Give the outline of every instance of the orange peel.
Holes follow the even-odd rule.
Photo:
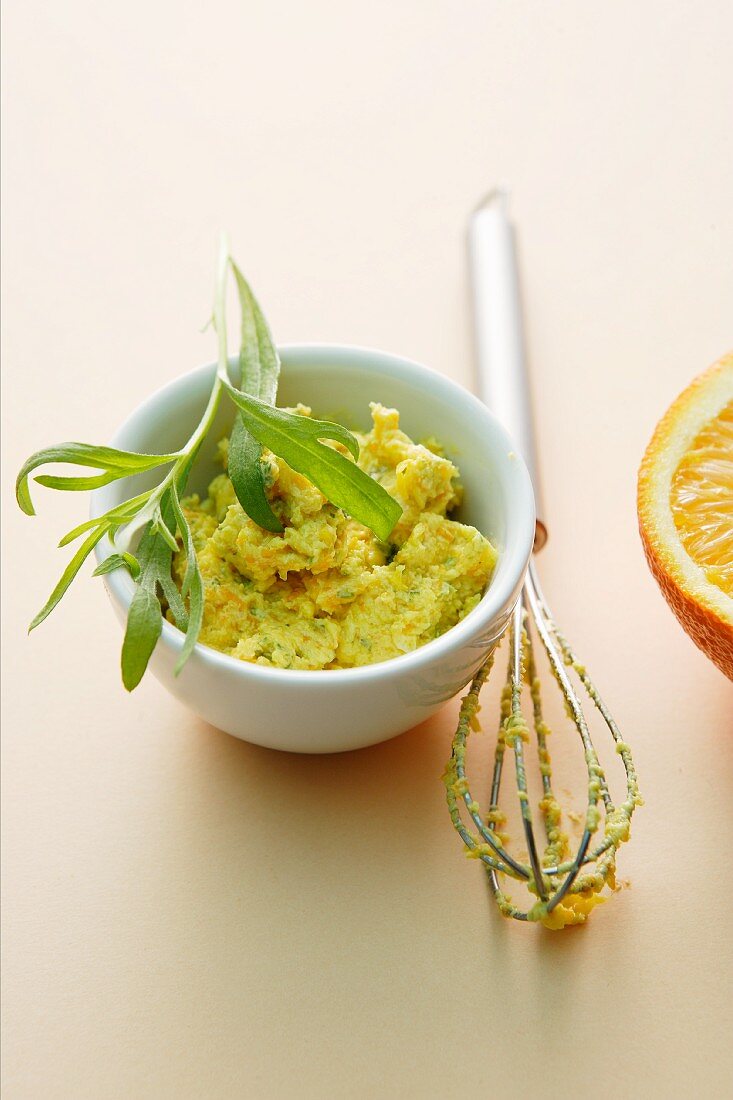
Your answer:
[[[656,428],[641,465],[638,484],[638,511],[640,532],[648,564],[674,614],[693,641],[733,681],[733,351],[696,379],[674,402]]]

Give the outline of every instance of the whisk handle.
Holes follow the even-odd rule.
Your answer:
[[[540,490],[528,375],[526,367],[514,229],[507,215],[507,194],[498,188],[489,194],[472,215],[469,231],[469,246],[478,388],[479,395],[505,426],[528,467],[534,489],[537,517],[535,550],[541,549],[547,536]]]

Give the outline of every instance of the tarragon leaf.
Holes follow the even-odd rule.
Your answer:
[[[131,519],[150,497],[150,490],[113,508],[99,517],[95,517],[80,524],[63,536],[58,545],[62,547],[73,541],[87,531],[104,523],[108,524],[109,528],[112,533]]]
[[[103,525],[96,528],[78,549],[64,571],[60,579],[43,607],[32,621],[29,627],[29,633],[44,620],[57,605],[69,587],[85,560],[106,532],[107,528]]]
[[[239,409],[246,427],[256,439],[316,485],[330,501],[372,530],[381,540],[386,541],[402,513],[401,507],[382,486],[339,452],[321,443],[320,439],[331,439],[344,445],[356,459],[359,453],[358,443],[354,436],[340,425],[297,415],[270,406],[225,384],[228,394]]]
[[[164,519],[159,510],[152,522],[152,529],[154,534],[159,535],[168,546],[172,552],[176,552],[178,548],[177,542],[175,536]]]
[[[204,598],[203,583],[190,530],[181,507],[177,488],[174,484],[162,497],[158,528],[152,521],[143,533],[138,550],[140,571],[137,581],[138,587],[130,607],[122,654],[123,684],[131,691],[140,681],[162,629],[162,611],[158,594],[160,589],[167,602],[176,625],[185,635],[184,646],[176,665],[176,675],[181,670],[197,641],[203,617]],[[168,532],[179,529],[187,556],[187,567],[180,592],[172,576],[172,549],[161,530],[163,525]],[[179,481],[182,488],[185,484],[190,464],[187,464]],[[153,607],[153,599],[160,613],[158,618]],[[138,596],[143,590],[147,596]],[[183,603],[187,597],[188,607]]]
[[[274,533],[280,533],[284,530],[281,522],[273,511],[266,496],[265,481],[261,459],[262,455],[262,447],[243,424],[242,419],[238,416],[234,423],[230,437],[227,459],[227,472],[242,508],[251,519],[260,526]]]
[[[188,620],[183,647],[175,668],[175,674],[178,675],[188,659],[198,639],[203,618],[204,606],[204,586],[190,528],[181,507],[175,487],[171,494],[171,503],[177,526],[182,536],[187,562],[181,590],[182,597],[188,598]]]
[[[188,627],[188,615],[179,590],[170,574],[163,573],[158,577],[158,582],[172,614],[176,625],[181,631],[185,632]]]
[[[68,442],[38,451],[26,460],[17,477],[16,484],[16,497],[19,505],[26,514],[31,515],[35,514],[29,491],[28,482],[29,475],[40,466],[55,463],[67,463],[101,469],[116,475],[112,480],[148,470],[175,460],[177,455],[156,455],[140,454],[102,446],[98,446],[75,442]]]
[[[104,486],[129,475],[128,473],[121,473],[109,471],[104,474],[86,477],[70,477],[47,475],[41,475],[35,478],[35,482],[47,488],[62,491],[90,491]]]
[[[236,264],[230,261],[237,285],[241,309],[240,386],[242,391],[272,405],[276,397],[280,366],[279,359],[266,320],[247,282]],[[283,526],[271,507],[267,498],[261,461],[262,447],[246,428],[241,416],[237,416],[231,432],[227,462],[227,470],[237,498],[246,514],[258,525],[274,533],[282,533]]]
[[[123,684],[128,691],[132,691],[140,683],[162,630],[162,608],[154,585],[138,583],[128,613],[126,629],[121,654],[121,665]]]
[[[127,691],[132,691],[141,680],[162,630],[162,609],[158,593],[159,586],[167,598],[174,586],[171,574],[172,550],[159,532],[154,530],[151,522],[143,532],[137,554],[140,567],[136,590],[129,609],[121,656],[122,678]],[[161,506],[162,517],[169,528],[175,521],[169,492],[165,492]],[[175,618],[177,612],[183,616],[180,621],[182,628],[186,617],[178,589],[173,599],[175,606],[168,601]]]
[[[241,371],[240,386],[241,390],[269,404],[274,404],[276,398],[280,371],[280,362],[268,324],[250,287],[236,263],[230,262],[235,276],[241,309],[241,343],[239,359]]]
[[[144,532],[138,551],[142,569],[146,570],[156,578],[158,584],[163,587],[163,580],[171,580],[172,562],[172,554],[178,550],[178,544],[172,532],[177,524],[172,502],[172,490],[167,490],[164,495],[156,517]]]
[[[93,576],[99,576],[108,574],[120,568],[126,568],[134,580],[140,575],[140,564],[135,556],[127,552],[113,553],[98,565],[93,572]]]

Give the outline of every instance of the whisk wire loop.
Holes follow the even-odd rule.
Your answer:
[[[445,777],[450,816],[470,855],[484,862],[492,891],[502,913],[520,921],[540,921],[553,928],[585,921],[605,885],[615,890],[615,856],[619,845],[628,839],[631,816],[641,800],[631,751],[591,679],[553,620],[532,562],[508,628],[510,653],[494,755],[489,809],[485,817],[472,795],[466,774],[466,743],[479,708],[479,696],[493,666],[496,653],[492,652],[478,671],[462,704]],[[547,743],[550,730],[544,718],[541,691],[529,623],[530,618],[564,699],[567,712],[580,738],[588,776],[588,793],[584,828],[575,854],[570,857],[568,839],[562,828],[562,812],[552,788],[552,768]],[[604,770],[599,761],[581,703],[568,674],[572,668],[612,736],[626,773],[626,799],[618,808],[613,802]],[[513,751],[518,799],[527,851],[527,861],[510,856],[501,828],[506,819],[499,805],[506,750]],[[537,842],[528,787],[525,747],[532,736],[522,711],[523,686],[530,687],[532,722],[543,794],[539,805],[547,843],[542,857]],[[538,901],[525,911],[513,904],[502,888],[499,875],[523,881]],[[474,834],[461,817],[461,804],[477,830]],[[603,819],[604,833],[598,844],[590,847]],[[595,867],[581,875],[581,870],[591,864]]]

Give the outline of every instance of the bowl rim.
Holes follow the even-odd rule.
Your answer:
[[[535,534],[535,504],[530,475],[507,430],[485,404],[459,383],[417,360],[363,345],[311,341],[300,343],[278,344],[278,352],[287,370],[287,356],[307,357],[322,355],[347,358],[346,370],[373,365],[375,360],[409,382],[417,375],[427,375],[436,384],[467,402],[492,428],[513,458],[516,484],[512,488],[512,500],[516,503],[517,549],[512,557],[505,557],[505,550],[500,550],[499,562],[514,564],[496,582],[492,579],[478,604],[461,620],[442,635],[407,653],[382,661],[345,669],[284,669],[243,661],[197,641],[193,652],[203,663],[243,677],[290,684],[344,684],[376,678],[398,676],[438,662],[471,641],[479,621],[489,623],[512,609],[512,595],[519,590],[532,550]],[[110,446],[121,446],[120,439],[137,420],[145,407],[198,376],[215,371],[217,365],[213,361],[184,372],[152,391],[135,407],[114,432]],[[108,593],[127,611],[134,592],[134,582],[127,572],[120,569],[102,576]],[[177,654],[183,646],[184,634],[164,617],[159,642]],[[104,498],[115,486],[106,486],[91,493],[90,516],[96,519],[109,506]],[[95,546],[95,555],[101,564],[113,551],[111,540],[106,536]],[[230,357],[230,366],[237,363],[236,357]]]

